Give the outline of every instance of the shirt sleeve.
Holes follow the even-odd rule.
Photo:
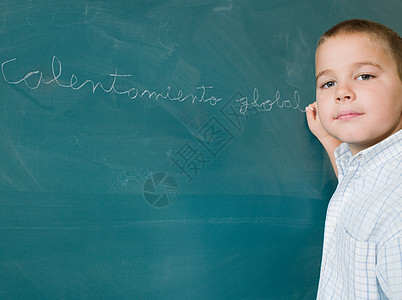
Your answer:
[[[402,235],[394,238],[389,241],[378,251],[377,256],[377,265],[376,272],[378,280],[382,290],[389,299],[402,299]]]

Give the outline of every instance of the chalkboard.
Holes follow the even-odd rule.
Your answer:
[[[341,20],[349,18],[366,18],[383,23],[401,32],[401,1],[307,1],[285,0],[256,1],[228,0],[216,1],[40,0],[17,1],[4,0],[0,6],[0,299],[314,299],[318,282],[326,207],[337,182],[325,153],[307,128],[303,110],[315,97],[314,56],[316,41],[323,32]]]

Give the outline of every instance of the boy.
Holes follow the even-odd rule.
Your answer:
[[[338,186],[329,204],[326,217],[322,264],[317,299],[402,299],[402,41],[401,37],[390,29],[380,24],[371,21],[354,19],[342,22],[330,29],[320,38],[316,53],[316,101],[306,109],[307,121],[310,129],[323,145],[329,156],[338,177]]]

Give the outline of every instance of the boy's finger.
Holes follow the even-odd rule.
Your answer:
[[[306,107],[306,115],[308,119],[311,118],[309,119],[313,119],[315,120],[317,115],[316,112],[315,108],[310,105]]]

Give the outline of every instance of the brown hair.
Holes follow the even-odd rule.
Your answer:
[[[380,46],[388,53],[389,53],[394,60],[396,64],[398,72],[399,77],[402,81],[402,38],[395,32],[391,29],[384,25],[372,21],[359,19],[352,19],[341,22],[334,26],[322,35],[318,42],[317,49],[328,39],[335,36],[339,34],[349,34],[360,33],[365,34],[375,42],[379,42]]]

